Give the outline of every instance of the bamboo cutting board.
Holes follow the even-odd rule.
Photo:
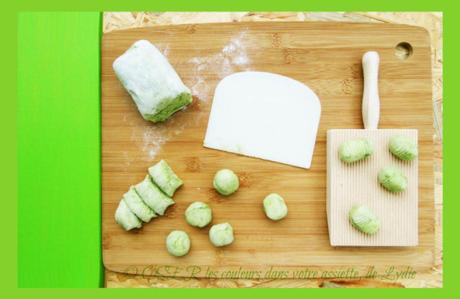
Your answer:
[[[336,270],[351,267],[358,269],[412,266],[415,270],[433,266],[434,244],[433,160],[430,49],[428,35],[424,29],[404,25],[323,23],[236,23],[170,26],[127,30],[105,34],[102,43],[102,192],[103,257],[105,267],[114,271],[152,275],[172,275],[205,277],[228,270],[242,271],[253,278],[266,274],[271,268],[288,271],[308,269]],[[334,128],[362,128],[361,109],[362,85],[361,56],[368,50],[378,51],[381,57],[380,68],[381,128],[399,128],[418,129],[419,149],[419,246],[409,248],[334,248],[329,245],[326,211],[326,130]],[[321,99],[322,115],[311,169],[307,170],[204,148],[202,144],[212,101],[213,91],[219,80],[232,73],[246,70],[268,71],[291,77],[310,86]],[[116,78],[111,66],[115,58],[122,54],[133,42],[140,39],[149,39],[165,54],[194,95],[194,103],[186,110],[178,113],[166,123],[157,125],[144,121],[130,98]],[[142,180],[150,166],[160,159],[165,159],[186,183],[175,195],[176,205],[168,210],[166,216],[155,219],[137,232],[125,232],[114,222],[113,215],[121,196],[132,185]],[[183,215],[188,204],[197,200],[205,201],[213,207],[214,223],[229,221],[234,227],[236,241],[231,246],[217,249],[210,244],[207,237],[208,229],[196,229],[187,225]],[[221,197],[211,188],[214,172],[222,168],[231,168],[240,176],[241,186],[237,193],[228,198]],[[278,192],[287,200],[289,216],[277,224],[267,220],[262,210],[262,198],[270,192]],[[165,236],[173,229],[183,229],[191,235],[192,249],[186,257],[174,258],[165,251]],[[395,46],[403,41],[412,45],[413,52],[405,61],[395,56]]]

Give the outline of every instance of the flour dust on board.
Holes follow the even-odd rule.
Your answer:
[[[227,44],[225,44],[219,53],[206,56],[197,56],[187,62],[192,65],[194,82],[189,85],[193,95],[197,99],[202,102],[207,102],[211,99],[213,92],[212,88],[207,83],[205,77],[205,73],[214,73],[220,79],[235,72],[250,70],[250,59],[247,54],[243,40],[248,36],[244,31],[231,38]],[[166,142],[183,131],[187,126],[199,121],[199,119],[185,117],[179,113],[175,115],[165,123],[149,124],[139,129],[133,128],[131,136],[132,141],[138,143],[143,155],[142,159],[149,163],[155,160],[156,156]],[[170,53],[170,48],[168,44],[155,44],[166,58]],[[129,154],[123,155],[125,165],[131,165],[132,159]],[[125,118],[123,122],[129,122]]]

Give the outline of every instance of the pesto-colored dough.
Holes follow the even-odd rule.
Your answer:
[[[284,200],[279,194],[273,193],[265,197],[263,201],[263,205],[266,216],[270,219],[276,221],[283,219],[287,214],[288,213],[288,209]]]
[[[168,251],[171,255],[179,257],[182,256],[186,255],[189,251],[191,246],[191,242],[189,237],[187,233],[183,231],[178,230],[174,230],[167,236],[166,241],[166,246]]]
[[[408,182],[407,178],[401,170],[395,167],[391,166],[390,167],[386,167],[380,170],[378,174],[378,180],[381,185],[386,189],[391,192],[401,192],[406,190]]]
[[[363,205],[354,205],[349,212],[349,220],[353,227],[364,233],[372,235],[376,233],[380,228],[380,221],[369,208]]]
[[[234,240],[233,230],[232,226],[228,223],[223,223],[219,224],[213,225],[209,231],[209,237],[211,242],[214,246],[219,247],[225,246],[231,244]]]
[[[132,45],[128,50],[114,61],[113,66],[116,75],[124,87],[131,96],[143,118],[153,122],[160,122],[166,120],[174,113],[192,102],[192,98],[190,90],[184,84],[176,72],[167,59],[153,44],[146,40],[139,40]]]
[[[157,217],[153,210],[151,210],[139,196],[135,190],[134,187],[130,187],[129,191],[124,194],[122,199],[133,213],[140,219],[144,222],[148,222],[153,218]]]
[[[210,207],[205,203],[201,202],[193,202],[193,203],[189,205],[185,212],[185,216],[187,223],[193,226],[201,228],[204,227],[209,224],[212,220],[212,211]]]
[[[134,186],[136,191],[144,202],[148,206],[158,215],[164,215],[165,211],[169,206],[174,204],[174,202],[171,198],[166,195],[152,182],[151,178],[148,174],[143,181]]]
[[[223,169],[221,170],[220,170],[216,173],[213,181],[213,185],[218,192],[223,195],[226,196],[230,195],[238,190],[239,186],[239,180],[237,176],[232,170],[227,169]]]
[[[339,147],[339,157],[343,162],[348,163],[353,163],[364,159],[369,156],[373,153],[373,145],[369,140],[365,139],[354,139],[348,140],[343,142]]]
[[[389,145],[389,149],[392,154],[398,158],[405,161],[410,161],[416,158],[418,154],[417,144],[413,139],[406,136],[400,135],[395,135],[390,138]]]

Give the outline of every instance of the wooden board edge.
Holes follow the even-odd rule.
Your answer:
[[[115,35],[126,34],[130,32],[155,31],[163,31],[169,29],[178,30],[189,29],[187,30],[192,31],[199,27],[245,27],[249,26],[254,28],[267,26],[268,24],[272,27],[281,27],[287,25],[296,25],[309,27],[326,27],[325,30],[329,27],[340,25],[340,26],[371,27],[382,29],[386,27],[390,29],[406,29],[415,31],[415,33],[424,35],[426,44],[430,46],[430,32],[424,27],[405,24],[383,23],[357,22],[345,22],[313,21],[287,21],[273,22],[262,21],[258,22],[225,22],[203,23],[180,24],[174,25],[166,25],[150,26],[135,28],[126,28],[101,34],[104,41],[104,37],[110,37]]]

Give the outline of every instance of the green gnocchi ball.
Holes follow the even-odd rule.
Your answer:
[[[287,214],[288,213],[288,209],[283,198],[278,194],[274,193],[272,193],[265,197],[263,201],[263,205],[266,216],[270,219],[276,221],[283,219]]]
[[[190,238],[186,232],[178,230],[174,230],[167,236],[166,241],[166,246],[168,251],[171,255],[179,257],[185,255],[189,252],[191,244]]]
[[[209,231],[209,237],[211,242],[214,246],[219,247],[225,246],[231,244],[234,240],[233,230],[232,226],[228,223],[223,223],[219,224],[213,225]]]
[[[343,142],[339,147],[339,157],[343,162],[348,163],[353,163],[364,159],[369,156],[373,153],[373,145],[369,140],[365,139],[355,139],[349,140]]]
[[[210,223],[212,219],[212,213],[211,208],[205,203],[196,201],[189,205],[185,212],[185,216],[187,223],[191,225],[192,226],[201,228],[204,227]]]
[[[408,182],[407,178],[401,170],[395,167],[389,166],[391,167],[386,167],[380,170],[378,174],[378,180],[381,185],[386,189],[391,192],[401,192],[406,190]]]
[[[416,158],[418,154],[417,144],[413,139],[406,136],[400,135],[395,135],[390,138],[389,145],[389,149],[392,154],[398,158],[405,161],[410,161]]]
[[[380,228],[380,221],[369,208],[363,205],[358,204],[353,206],[349,212],[349,220],[353,227],[366,234],[370,234],[371,235],[377,233]]]
[[[216,190],[222,195],[227,196],[232,194],[238,190],[239,186],[239,180],[237,176],[232,170],[227,169],[223,169],[221,170],[220,170],[216,173],[213,181],[213,185]]]

